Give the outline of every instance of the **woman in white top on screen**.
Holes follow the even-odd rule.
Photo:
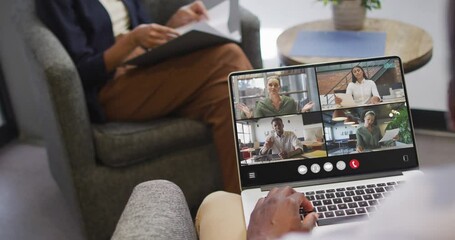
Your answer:
[[[371,80],[367,80],[366,74],[362,67],[356,66],[351,69],[352,77],[352,82],[348,84],[346,90],[346,94],[352,95],[354,100],[357,105],[366,104],[377,104],[381,101],[375,82]],[[342,99],[335,96],[337,105],[338,104],[342,103]]]

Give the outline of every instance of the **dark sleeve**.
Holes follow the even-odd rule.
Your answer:
[[[141,24],[150,23],[152,22],[152,19],[150,19],[154,16],[149,16],[149,14],[146,14],[144,6],[141,4],[139,0],[135,0],[134,3],[136,9],[138,22],[137,25]],[[134,25],[133,26],[134,28]]]
[[[42,1],[36,0],[36,10],[39,17],[43,22],[58,38],[70,55],[76,66],[84,86],[84,88],[103,85],[107,80],[111,78],[113,73],[108,73],[106,70],[103,55],[105,49],[101,49],[97,50],[89,43],[87,34],[82,27],[86,24],[82,19],[83,12],[79,3],[73,0],[48,0]],[[106,41],[112,45],[114,40],[113,37],[106,37]]]

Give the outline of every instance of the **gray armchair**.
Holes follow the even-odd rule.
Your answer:
[[[28,67],[35,77],[32,83],[39,93],[36,106],[41,114],[37,118],[37,123],[42,122],[43,131],[52,175],[67,199],[73,211],[79,218],[89,239],[106,239],[110,237],[134,187],[141,182],[153,179],[169,179],[180,186],[193,214],[202,200],[208,193],[221,188],[221,178],[210,131],[203,123],[181,118],[158,119],[154,121],[142,123],[112,123],[96,125],[90,123],[79,76],[73,63],[65,50],[53,34],[37,19],[34,9],[34,0],[17,0],[14,21],[25,45],[28,58]],[[243,38],[242,47],[255,46],[250,49],[245,49],[255,66],[260,68],[259,33],[258,19],[247,12],[242,10],[242,26],[248,26],[247,34]],[[155,0],[143,0],[149,8],[164,2],[170,11],[185,1]]]

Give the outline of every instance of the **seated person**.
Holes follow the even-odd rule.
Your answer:
[[[367,149],[369,150],[372,149],[380,148],[379,140],[382,138],[381,132],[379,128],[375,123],[375,115],[374,111],[368,111],[365,113],[364,120],[364,124],[362,127],[358,128],[356,133],[357,143],[357,152],[362,152]]]
[[[451,185],[455,180],[454,172],[455,168],[452,164],[421,175],[406,184],[381,206],[384,210],[379,214],[370,215],[371,219],[361,225],[330,231],[325,234],[308,234],[315,226],[318,216],[315,212],[310,213],[301,219],[299,213],[299,208],[306,212],[312,212],[314,207],[303,194],[288,187],[271,189],[266,198],[259,199],[251,215],[246,232],[240,195],[217,192],[206,197],[200,207],[196,219],[196,228],[200,239],[284,239],[347,239],[351,240],[370,239],[453,239],[455,232],[452,219],[455,214],[455,190]],[[449,125],[452,131],[455,127],[455,68],[451,68],[451,77],[449,87],[448,107],[449,111]],[[455,61],[455,21],[455,2],[450,0],[449,9],[449,24],[452,65]],[[220,232],[226,226],[230,226],[228,230]],[[283,236],[292,232],[293,235]],[[435,195],[427,195],[431,192]]]
[[[210,126],[220,162],[225,190],[238,192],[239,188],[236,172],[234,141],[231,122],[225,120],[230,118],[227,77],[230,72],[252,69],[251,64],[237,44],[231,43],[204,48],[184,55],[167,59],[151,66],[138,68],[123,65],[125,60],[143,53],[147,49],[156,48],[176,38],[179,34],[175,29],[207,18],[207,10],[202,1],[195,1],[179,8],[169,19],[166,25],[154,24],[143,11],[140,0],[109,1],[105,0],[54,0],[40,1],[36,0],[36,11],[43,23],[56,35],[71,57],[77,69],[81,79],[91,120],[98,123],[125,121],[140,122],[153,120],[171,115],[200,121]]]
[[[366,150],[376,149],[381,147],[380,140],[382,137],[381,131],[375,122],[376,115],[374,111],[366,111],[364,119],[364,126],[358,128],[356,134],[357,142],[357,146],[356,148],[357,152],[362,152]],[[385,145],[389,145],[393,143],[392,139],[391,141],[384,142]],[[399,137],[398,135],[393,138],[393,140],[397,140]]]
[[[281,85],[279,76],[269,76],[267,79],[267,83],[268,97],[258,102],[257,103],[253,113],[244,103],[240,103],[236,106],[245,114],[246,118],[250,118],[254,117],[256,118],[273,116],[278,115],[292,114],[300,112],[309,112],[312,108],[314,106],[314,102],[310,101],[306,104],[305,104],[303,108],[299,110],[297,104],[293,98],[286,96],[280,96]]]
[[[381,101],[377,87],[374,81],[365,79],[367,78],[365,72],[362,67],[356,66],[351,69],[352,78],[352,82],[348,84],[346,90],[346,94],[352,95],[355,103],[359,105],[364,104],[377,104]],[[335,100],[336,104],[341,104],[342,99],[335,96]]]
[[[274,133],[266,139],[264,146],[260,150],[260,154],[265,155],[271,150],[273,154],[277,154],[283,159],[289,158],[304,152],[304,146],[294,133],[290,131],[284,131],[284,126],[283,122],[281,118],[274,118],[271,122]]]

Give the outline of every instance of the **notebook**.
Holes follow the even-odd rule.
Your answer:
[[[126,65],[147,66],[159,63],[166,59],[186,54],[199,49],[219,44],[232,42],[239,43],[241,39],[238,0],[220,0],[216,5],[209,8],[207,14],[209,19],[198,22],[195,22],[176,29],[180,36],[167,42],[167,43],[146,51],[145,53],[125,62]]]
[[[339,105],[342,107],[352,107],[357,106],[357,105],[354,100],[351,94],[340,93],[336,93],[335,96],[341,99],[341,103]]]
[[[241,187],[241,195],[245,221],[248,226],[250,215],[258,199],[267,195],[268,191],[274,187],[290,186],[305,194],[312,203],[320,217],[313,234],[319,233],[350,225],[369,218],[375,212],[381,210],[380,206],[395,190],[399,191],[399,185],[414,176],[420,174],[412,124],[401,61],[398,56],[352,60],[347,61],[236,72],[229,74],[229,84],[233,127],[236,141],[250,143],[255,149],[250,159],[243,159],[237,143],[237,164]],[[398,83],[403,85],[404,96],[401,101],[389,102],[381,102],[375,105],[357,106],[341,109],[325,109],[321,107],[320,96],[327,95],[342,77],[355,66],[360,66],[374,78],[377,85],[385,85],[380,89],[390,89],[386,86]],[[280,76],[280,94],[291,98],[297,103],[304,99],[312,100],[314,105],[309,112],[300,112],[297,108],[284,111],[279,111],[275,114],[270,111],[248,119],[236,106],[240,103],[244,103],[254,112],[256,104],[268,97],[267,84],[267,76]],[[382,137],[388,129],[397,129],[399,137],[395,137],[392,141],[381,142],[377,138],[377,144],[363,144],[361,131],[364,124],[364,114],[372,110],[375,114],[374,128],[379,129]],[[274,136],[276,141],[280,141],[282,151],[299,153],[286,158],[262,156],[260,150],[269,136]],[[312,141],[305,141],[304,136],[308,136],[307,130],[317,128],[323,129],[323,136],[318,136]],[[351,119],[347,122],[333,116],[340,111]],[[296,141],[300,141],[304,149],[297,151]],[[359,151],[358,145],[363,145],[363,151]],[[278,121],[282,124],[272,123]]]

